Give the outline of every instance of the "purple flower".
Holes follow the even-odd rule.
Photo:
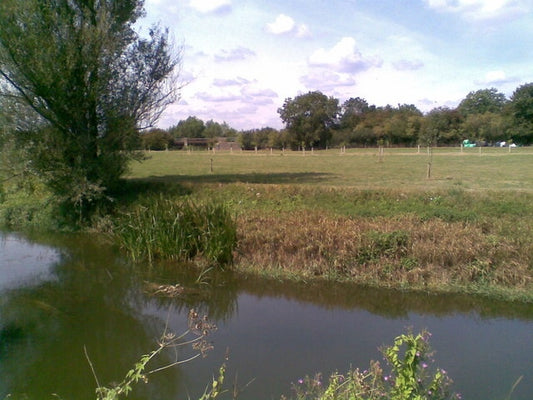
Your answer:
[[[303,384],[304,380],[303,382],[303,379],[300,378],[298,381],[299,384]]]
[[[428,364],[426,363],[422,363],[422,368],[424,368],[424,369],[428,367]]]

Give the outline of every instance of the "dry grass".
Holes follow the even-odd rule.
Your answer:
[[[423,220],[414,216],[401,216],[397,218],[354,218],[328,215],[322,212],[302,212],[282,213],[278,216],[251,213],[240,217],[238,223],[239,243],[236,260],[237,268],[241,270],[262,270],[271,275],[296,275],[306,278],[329,278],[390,287],[404,287],[449,290],[454,288],[483,285],[487,286],[512,288],[522,291],[533,290],[533,275],[529,264],[531,259],[520,254],[532,254],[531,245],[509,241],[483,233],[483,228],[476,225],[459,222],[447,222],[439,219]]]

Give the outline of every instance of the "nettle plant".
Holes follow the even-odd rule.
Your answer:
[[[418,334],[408,333],[396,337],[392,346],[385,347],[381,350],[390,370],[387,374],[378,361],[372,361],[367,370],[353,369],[344,374],[333,373],[326,384],[322,381],[322,374],[300,379],[293,386],[295,400],[364,400],[379,399],[402,400],[444,400],[461,399],[461,395],[450,391],[452,382],[445,370],[430,368],[433,362],[431,350],[429,344],[430,333],[425,330]]]

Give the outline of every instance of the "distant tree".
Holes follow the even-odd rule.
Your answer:
[[[411,145],[416,143],[418,136],[418,130],[415,129],[416,125],[414,124],[417,118],[421,117],[422,113],[418,110],[416,106],[404,104],[390,109],[384,119],[383,126],[384,135],[389,144],[396,144]]]
[[[478,114],[482,114],[487,112],[496,113],[500,113],[507,102],[506,96],[502,93],[498,92],[494,87],[490,89],[486,89],[470,92],[461,102],[458,107],[458,109],[463,115]]]
[[[513,140],[521,144],[529,144],[533,143],[533,83],[529,83],[520,86],[516,89],[511,98],[511,111],[514,123],[514,126],[512,134]]]
[[[185,120],[179,121],[177,125],[172,127],[168,130],[171,135],[177,138],[199,138],[204,137],[205,126],[204,122],[200,119],[194,116],[190,116]]]
[[[272,139],[272,135],[280,134],[277,130],[269,127],[264,127],[266,128],[247,130],[241,132],[238,139],[240,143],[242,148],[246,150],[251,150],[256,148],[260,149],[264,149],[272,146],[273,147],[271,143]]]
[[[497,141],[503,141],[508,140],[509,130],[509,126],[508,119],[498,113],[487,112],[483,114],[472,114],[468,115],[462,125],[463,127],[463,136],[466,138],[477,141],[493,143]]]
[[[296,147],[302,145],[308,148],[315,146],[323,148],[327,146],[332,134],[332,129],[337,122],[339,111],[338,99],[332,97],[328,97],[319,91],[315,91],[292,98],[287,98],[282,107],[277,110],[281,118],[291,136],[292,145]]]
[[[32,113],[37,124],[31,127],[17,126],[15,131],[31,159],[31,167],[57,196],[70,214],[75,213],[81,218],[88,215],[94,204],[105,199],[126,169],[138,144],[139,128],[152,126],[167,105],[174,100],[178,86],[168,84],[180,59],[172,55],[167,32],[152,27],[147,37],[141,37],[134,30],[135,23],[144,13],[142,0],[1,0],[0,8],[0,94],[7,97],[26,113]]]
[[[255,139],[253,130],[244,130],[246,131],[241,131],[238,136],[238,142],[241,148],[245,150],[250,150],[254,149],[255,145]]]
[[[160,129],[154,128],[156,129],[151,129],[145,132],[141,135],[141,140],[143,149],[148,150],[166,150],[171,146],[173,141],[173,137],[166,130]]]
[[[456,110],[445,107],[440,107],[432,110],[425,116],[420,127],[419,144],[426,146],[434,146],[438,144],[446,144],[459,143],[461,136],[461,124],[463,119],[460,113]]]
[[[280,149],[284,149],[289,147],[290,145],[290,136],[289,132],[285,129],[280,130],[280,131],[274,129],[270,132],[269,137],[269,145],[273,148]]]
[[[363,119],[365,114],[370,110],[370,108],[366,100],[357,96],[356,98],[350,98],[344,102],[341,108],[341,113],[340,122],[341,128],[353,128],[357,126]]]

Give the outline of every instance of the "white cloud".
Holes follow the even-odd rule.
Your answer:
[[[485,74],[484,78],[480,80],[476,80],[475,83],[482,86],[497,86],[517,81],[516,79],[511,77],[507,77],[506,72],[499,70],[493,70],[495,71],[490,71]]]
[[[340,72],[348,72],[353,73],[360,72],[375,66],[380,66],[382,62],[380,59],[374,58],[364,58],[357,48],[355,39],[351,37],[344,37],[332,48],[328,50],[322,48],[314,52],[309,58],[309,66],[325,67]]]
[[[527,0],[425,0],[426,4],[431,8],[444,12],[458,13],[469,19],[478,20],[485,20],[505,18],[520,15],[531,9],[531,2]]]
[[[266,25],[266,30],[271,33],[277,35],[290,34],[294,34],[300,38],[310,37],[311,33],[307,25],[303,24],[297,25],[293,18],[284,14],[279,14],[274,21]]]
[[[284,34],[293,31],[296,25],[294,19],[284,14],[279,14],[275,21],[271,23],[267,24],[267,31],[276,35],[280,34]]]
[[[230,10],[231,8],[231,0],[190,0],[189,5],[194,9],[202,13],[217,13]]]

